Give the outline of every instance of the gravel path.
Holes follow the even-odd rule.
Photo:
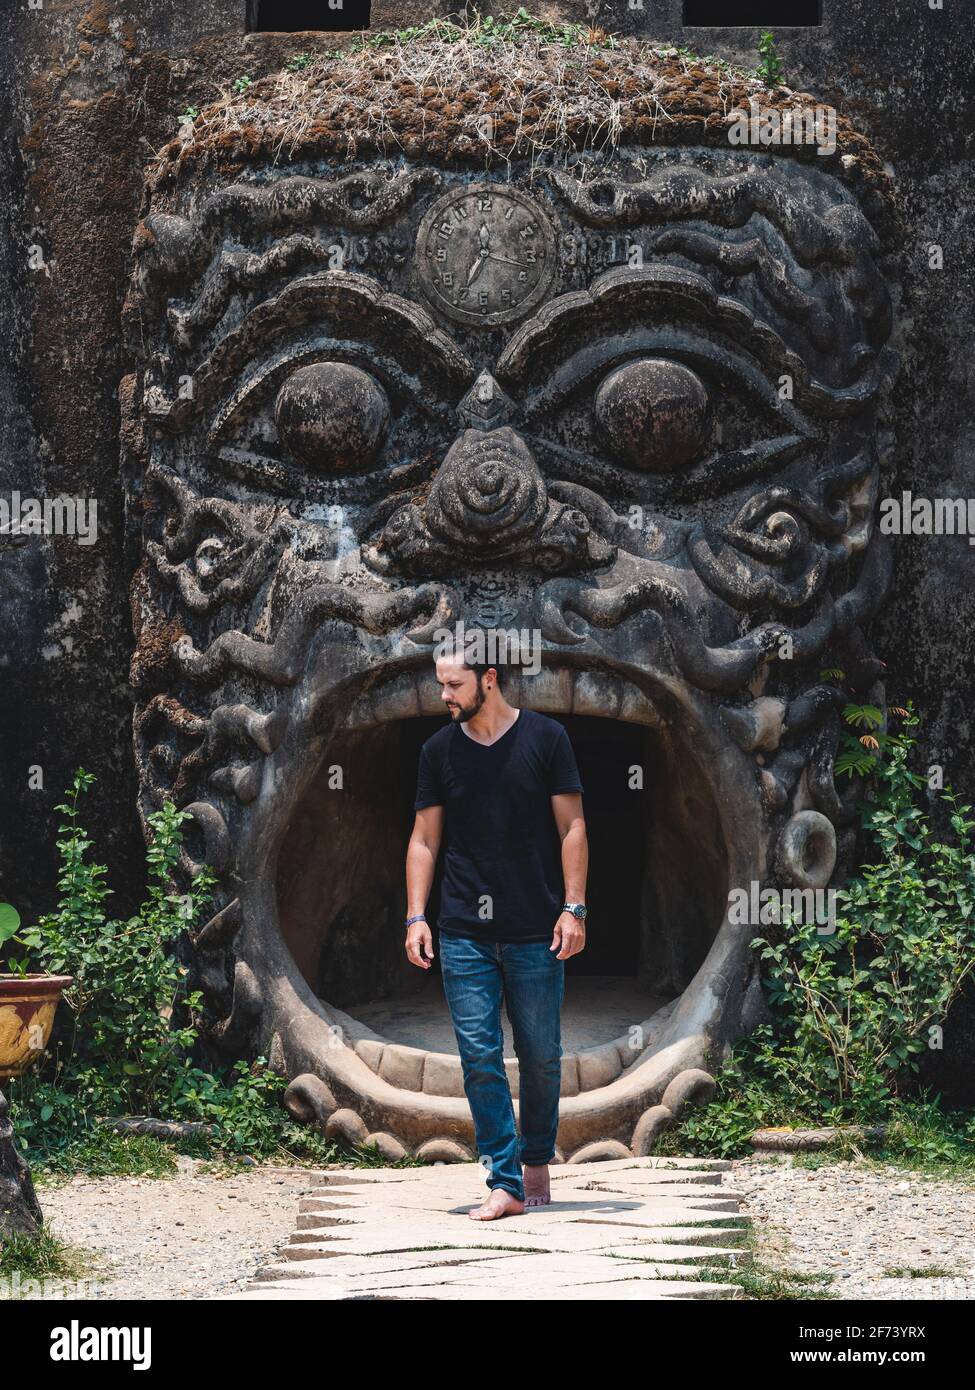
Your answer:
[[[55,1235],[100,1257],[90,1296],[105,1299],[194,1299],[235,1292],[246,1285],[257,1270],[287,1239],[294,1228],[299,1198],[314,1187],[318,1170],[255,1167],[226,1177],[202,1173],[203,1162],[180,1156],[178,1175],[167,1179],[77,1177],[60,1186],[38,1189],[47,1226]]]
[[[830,1291],[843,1299],[948,1300],[975,1298],[975,1184],[956,1180],[936,1180],[892,1167],[875,1168],[863,1163],[839,1162],[812,1169],[794,1166],[788,1155],[737,1160],[728,1175],[728,1185],[748,1197],[744,1211],[752,1218],[758,1242],[757,1259],[776,1268],[811,1273],[834,1272]],[[947,1272],[941,1277],[890,1277],[884,1271],[932,1268]]]

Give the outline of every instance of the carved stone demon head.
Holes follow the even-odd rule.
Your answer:
[[[762,1016],[749,926],[728,911],[730,889],[772,885],[824,888],[841,872],[854,810],[833,779],[842,708],[853,690],[884,699],[862,626],[885,594],[887,558],[872,521],[884,441],[883,402],[893,369],[890,296],[880,269],[881,239],[845,163],[713,143],[662,147],[625,123],[611,151],[463,162],[441,158],[435,127],[409,147],[351,157],[319,145],[289,147],[290,164],[258,155],[226,175],[212,159],[155,184],[139,231],[128,315],[137,370],[126,382],[125,465],[143,553],[133,584],[135,732],[143,817],[169,797],[194,816],[183,873],[205,860],[219,873],[219,909],[191,946],[211,1043],[228,1056],[264,1054],[292,1080],[291,1106],[349,1139],[437,1160],[470,1153],[472,1129],[453,1040],[434,1018],[437,981],[410,968],[403,952],[403,862],[419,743],[444,716],[431,658],[435,631],[457,624],[538,631],[544,654],[540,675],[508,674],[507,698],[569,722],[589,792],[620,808],[610,837],[588,801],[593,853],[590,944],[566,990],[586,988],[590,1036],[566,1051],[559,1145],[563,1155],[643,1152],[725,1045]]]

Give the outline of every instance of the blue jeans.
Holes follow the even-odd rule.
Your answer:
[[[466,1095],[471,1109],[479,1158],[488,1169],[487,1186],[504,1188],[523,1201],[524,1191],[521,1164],[542,1165],[554,1158],[561,1076],[560,1012],[564,994],[564,964],[550,948],[550,942],[493,943],[440,934],[440,960],[445,993],[458,1044]],[[521,1140],[517,1132],[513,1103],[504,1067],[501,1015],[502,996],[505,1002],[519,1065]]]

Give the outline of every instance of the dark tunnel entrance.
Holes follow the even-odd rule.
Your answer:
[[[573,1007],[584,1013],[583,1034],[597,1040],[681,993],[702,963],[724,913],[728,875],[716,809],[698,764],[663,730],[596,717],[556,715],[569,731],[582,777],[590,852],[586,951],[566,962],[566,1021],[570,1028]],[[319,997],[385,1035],[422,1045],[452,1047],[439,980],[439,955],[432,971],[422,972],[408,962],[403,951],[405,907],[404,868],[420,746],[444,721],[437,716],[381,724],[371,729],[339,732],[292,818],[280,856],[277,881],[281,930],[298,966]],[[427,915],[436,923],[440,885],[436,882]]]

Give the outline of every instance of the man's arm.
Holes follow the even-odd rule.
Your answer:
[[[444,812],[443,806],[430,806],[418,811],[408,847],[406,861],[407,897],[407,916],[411,917],[424,913],[432,885],[442,836]],[[424,969],[429,969],[434,956],[431,929],[426,920],[413,923],[407,930],[406,951],[410,962]]]
[[[566,902],[585,904],[588,862],[588,846],[581,792],[554,794],[551,799],[554,816],[562,844],[561,853]],[[563,960],[582,951],[585,946],[585,922],[568,913],[562,913],[555,925],[551,949],[559,948],[557,958]]]

